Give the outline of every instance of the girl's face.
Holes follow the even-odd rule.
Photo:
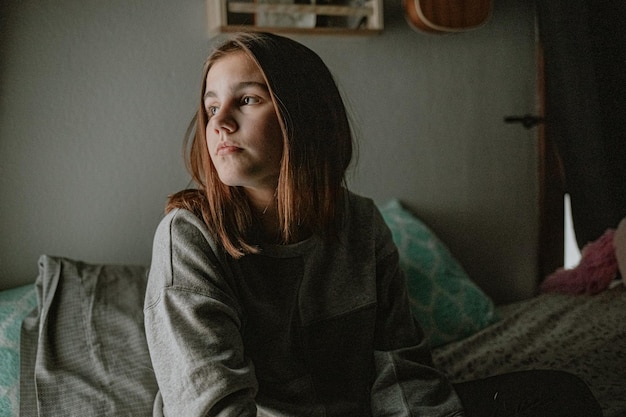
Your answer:
[[[273,193],[277,185],[283,149],[283,138],[277,114],[272,101],[268,87],[258,66],[244,52],[235,52],[218,59],[209,69],[206,79],[206,89],[204,93],[204,104],[208,119],[206,127],[206,140],[211,159],[222,182],[227,185],[247,188],[249,192],[269,190]]]

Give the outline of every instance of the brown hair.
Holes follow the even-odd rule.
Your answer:
[[[318,55],[303,45],[290,39],[267,33],[240,33],[218,46],[208,58],[204,69],[200,104],[186,138],[186,164],[198,188],[181,191],[170,197],[166,209],[183,208],[190,210],[202,219],[230,255],[236,258],[259,251],[253,241],[255,218],[243,189],[225,185],[220,180],[208,152],[205,132],[207,116],[202,97],[204,93],[207,74],[213,64],[227,54],[243,51],[257,63],[266,80],[283,131],[283,152],[277,190],[278,212],[283,243],[295,243],[298,227],[325,236],[334,236],[341,221],[344,207],[344,178],[352,157],[352,136],[344,104],[332,75]]]

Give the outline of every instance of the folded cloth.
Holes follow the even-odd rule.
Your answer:
[[[622,278],[622,282],[626,285],[626,217],[619,223],[614,236],[614,243],[616,258],[617,258],[618,268]]]
[[[21,336],[20,417],[58,416],[150,416],[157,387],[149,356],[143,324],[143,302],[147,277],[147,268],[139,266],[107,265],[94,265],[68,259],[43,255],[39,261],[39,274],[36,284],[38,306],[23,322]]]
[[[578,265],[572,269],[559,268],[545,279],[540,287],[540,292],[553,292],[569,294],[596,294],[608,288],[617,275],[618,266],[614,244],[615,229],[607,229],[605,233],[598,239],[584,246],[581,252],[581,259]]]

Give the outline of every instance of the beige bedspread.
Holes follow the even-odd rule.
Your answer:
[[[455,382],[481,378],[500,373],[528,369],[557,369],[571,372],[585,380],[601,404],[606,417],[626,416],[626,290],[623,284],[594,296],[573,296],[554,294],[544,294],[529,300],[506,306],[500,309],[503,320],[468,338],[436,349],[433,353],[435,362]]]

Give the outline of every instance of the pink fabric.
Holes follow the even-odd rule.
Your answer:
[[[546,278],[540,287],[541,292],[554,292],[570,294],[596,294],[606,289],[617,275],[618,265],[613,240],[614,242],[615,229],[608,229],[599,239],[586,245],[582,249],[580,262],[574,269],[566,269],[560,268]]]
[[[626,218],[624,218],[619,224],[616,230],[614,238],[614,243],[615,251],[617,259],[618,267],[622,277],[622,281],[626,284]]]

